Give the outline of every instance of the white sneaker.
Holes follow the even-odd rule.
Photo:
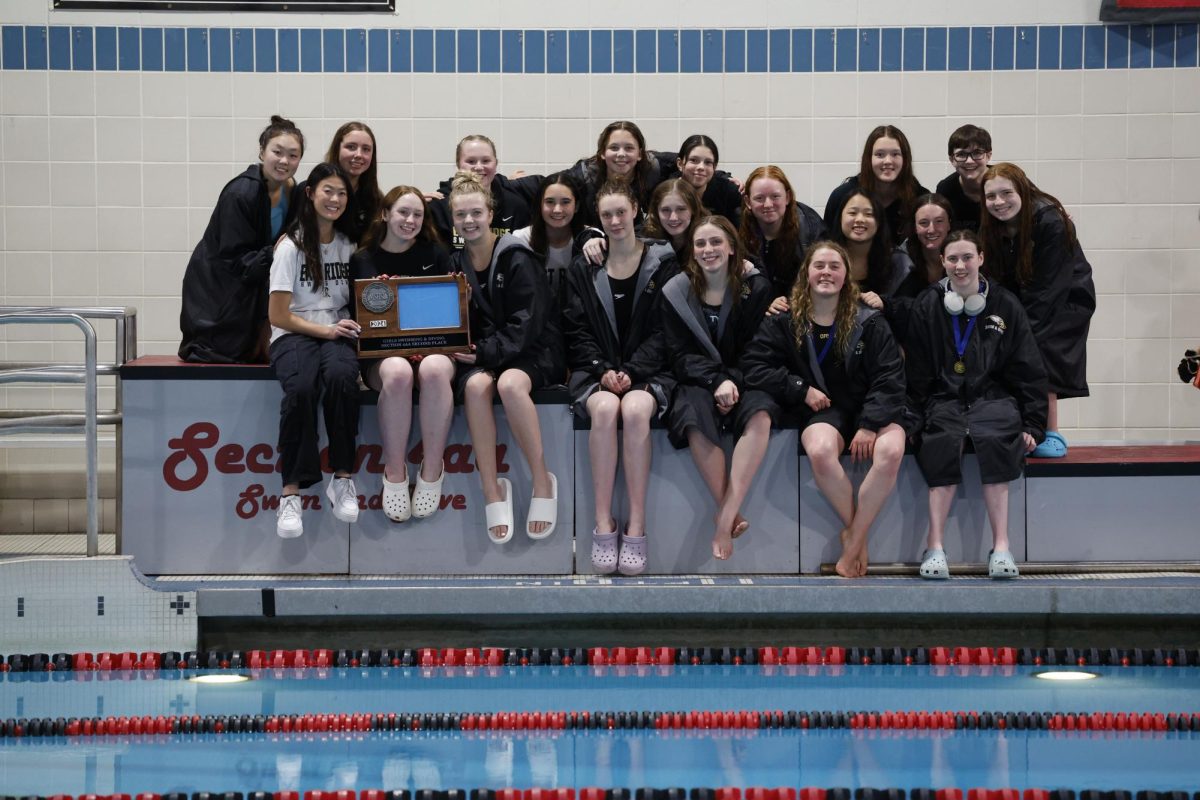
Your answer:
[[[295,538],[301,536],[303,532],[302,514],[302,505],[300,495],[281,496],[277,512],[277,535],[282,538]]]
[[[352,479],[348,477],[342,478],[334,477],[326,489],[326,495],[330,502],[333,514],[338,520],[348,523],[356,523],[359,513],[359,507],[356,488]]]

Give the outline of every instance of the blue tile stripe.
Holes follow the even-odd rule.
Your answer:
[[[1048,25],[890,28],[587,29],[580,30],[212,28],[0,25],[0,70],[266,72],[585,73],[877,72],[1196,68],[1200,61],[1198,26],[1192,23],[1156,25]]]

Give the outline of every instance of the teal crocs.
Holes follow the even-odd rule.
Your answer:
[[[1043,442],[1038,445],[1030,454],[1031,457],[1040,458],[1061,458],[1066,456],[1068,452],[1067,444],[1064,438],[1056,431],[1048,431]]]
[[[1019,570],[1010,552],[1006,550],[997,551],[993,550],[989,553],[988,572],[990,578],[1000,580],[1011,579],[1019,576]]]

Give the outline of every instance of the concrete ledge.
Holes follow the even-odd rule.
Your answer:
[[[195,590],[201,618],[230,617],[403,617],[407,620],[466,617],[487,625],[513,617],[577,620],[596,615],[692,616],[710,614],[747,624],[757,618],[793,617],[798,620],[863,616],[897,616],[979,618],[1018,616],[1062,619],[1091,617],[1101,613],[1113,617],[1200,618],[1200,574],[1174,573],[1113,576],[1053,576],[1024,578],[1004,584],[965,576],[934,585],[916,578],[871,578],[854,581],[831,578],[764,576],[680,576],[632,579],[588,577],[459,578],[291,579],[217,580],[192,577],[153,580],[154,587],[166,591]]]

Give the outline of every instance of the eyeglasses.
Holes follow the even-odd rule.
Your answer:
[[[976,149],[969,151],[956,151],[952,154],[952,158],[955,163],[964,163],[969,160],[980,162],[990,153],[982,149]]]

